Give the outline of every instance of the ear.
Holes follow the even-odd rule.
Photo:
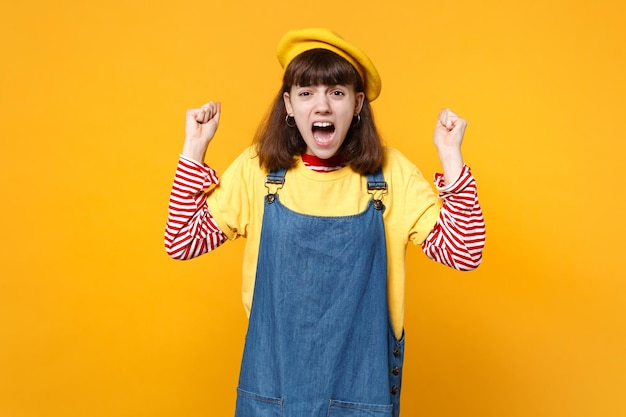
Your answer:
[[[290,96],[288,92],[284,92],[283,95],[284,104],[286,109],[287,114],[292,117],[293,117],[293,111],[290,100]]]
[[[365,97],[365,93],[363,92],[359,92],[355,94],[356,101],[355,106],[355,110],[354,114],[355,116],[359,114],[360,113],[363,106],[364,101]]]

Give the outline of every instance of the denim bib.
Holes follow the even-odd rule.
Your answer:
[[[266,179],[268,191],[265,202],[254,294],[240,374],[235,417],[398,417],[401,375],[404,352],[403,340],[397,340],[390,323],[387,294],[387,259],[383,216],[384,206],[380,199],[372,198],[364,211],[355,215],[322,217],[295,212],[281,204],[277,190],[271,193],[270,188],[282,188],[285,182],[285,170],[272,171]],[[372,195],[384,193],[387,188],[381,173],[368,175],[368,190]]]

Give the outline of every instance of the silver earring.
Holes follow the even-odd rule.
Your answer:
[[[352,127],[358,126],[360,124],[361,120],[361,118],[360,113],[353,117],[352,123]],[[355,123],[355,119],[356,117],[356,121]]]
[[[292,128],[296,126],[295,119],[296,118],[294,118],[288,114],[287,114],[285,118],[285,121],[288,127]],[[290,123],[290,118],[292,118],[293,119],[293,123]]]

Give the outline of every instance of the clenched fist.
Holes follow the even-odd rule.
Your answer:
[[[453,147],[460,148],[463,138],[467,122],[448,109],[445,109],[440,112],[434,134],[434,140],[435,146],[439,149],[442,147]]]
[[[196,161],[202,163],[207,149],[210,142],[214,136],[218,127],[221,109],[221,103],[210,102],[198,108],[188,110],[186,114],[186,133],[185,142],[183,148],[183,155]]]
[[[461,152],[461,147],[467,122],[447,108],[440,112],[434,132],[434,143],[437,148],[439,154],[439,158],[443,169],[444,179],[446,185],[453,183],[459,176],[462,170],[464,164]]]

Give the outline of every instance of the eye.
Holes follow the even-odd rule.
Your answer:
[[[341,96],[345,95],[344,91],[340,90],[334,90],[330,93],[335,96]]]
[[[305,97],[310,95],[310,92],[306,91],[303,91],[297,94],[300,96],[301,96]]]

